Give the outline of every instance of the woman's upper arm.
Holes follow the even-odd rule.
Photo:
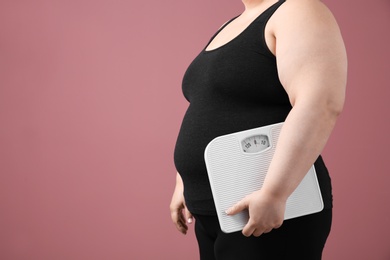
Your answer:
[[[280,8],[275,20],[274,33],[276,40],[276,54],[279,77],[281,82],[289,96],[291,103],[293,106],[299,103],[305,103],[310,106],[316,106],[323,105],[340,112],[343,106],[345,93],[347,70],[347,60],[346,53],[342,37],[338,26],[333,16],[326,6],[318,0],[287,0]]]

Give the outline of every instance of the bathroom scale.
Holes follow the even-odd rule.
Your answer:
[[[275,150],[280,132],[284,122],[233,133],[217,137],[210,142],[207,146],[204,153],[205,161],[212,192],[222,232],[229,233],[242,230],[250,218],[247,209],[235,215],[229,216],[225,213],[227,209],[234,205],[246,196],[257,190],[261,189],[263,183]],[[323,202],[319,185],[314,165],[312,166],[299,185],[287,200],[284,220],[289,219],[318,212],[323,209]]]

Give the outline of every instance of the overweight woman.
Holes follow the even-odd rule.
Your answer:
[[[347,74],[347,61],[345,48],[339,28],[329,9],[320,0],[242,0],[245,10],[239,15],[229,20],[219,28],[189,66],[183,78],[182,91],[189,104],[179,132],[174,153],[174,160],[177,171],[176,184],[170,206],[172,222],[183,235],[188,232],[188,225],[194,222],[201,260],[259,259],[266,260],[296,259],[303,260],[314,260],[321,259],[322,252],[331,229],[332,217],[332,198],[331,181],[321,153],[343,108]],[[208,143],[218,136],[272,124],[284,122],[275,152],[261,190],[254,192],[232,206],[227,213],[233,215],[243,210],[249,210],[249,221],[241,232],[223,233],[220,228],[211,191],[204,159],[204,150]],[[320,212],[284,221],[286,201],[314,163],[325,208]]]

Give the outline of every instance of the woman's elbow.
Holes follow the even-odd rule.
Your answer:
[[[344,97],[339,97],[335,98],[329,99],[324,103],[323,108],[322,110],[325,116],[323,117],[327,118],[332,121],[336,121],[343,111],[344,109],[344,105],[345,101]]]
[[[327,109],[330,113],[336,117],[338,117],[342,112],[344,108],[345,100],[345,89],[343,92],[329,97],[327,102]]]

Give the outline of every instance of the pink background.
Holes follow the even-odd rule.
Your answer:
[[[178,233],[171,222],[168,208],[174,185],[175,171],[173,160],[173,150],[180,124],[187,105],[181,93],[181,79],[187,66],[221,24],[244,10],[241,1],[175,1],[110,1],[106,0],[40,1],[1,0],[0,5],[0,259],[8,260],[25,259],[39,260],[86,259],[198,259],[197,247],[192,227],[187,237]],[[333,179],[335,201],[333,229],[324,252],[324,260],[367,259],[390,260],[390,182],[388,150],[390,146],[389,138],[390,56],[390,4],[389,0],[351,1],[325,0],[327,4],[336,16],[344,36],[349,56],[349,79],[346,106],[333,135],[323,154]]]

